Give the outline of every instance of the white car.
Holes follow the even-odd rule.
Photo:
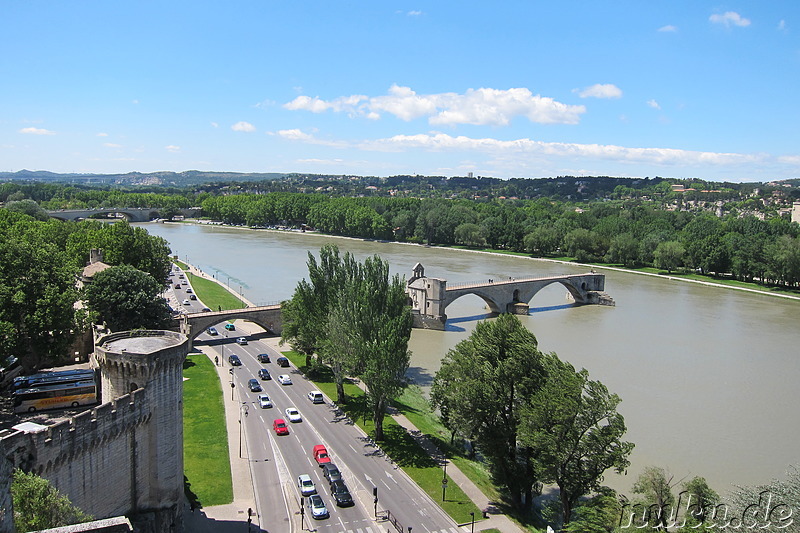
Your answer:
[[[316,404],[320,403],[324,403],[324,398],[321,392],[317,390],[311,390],[307,395],[307,396],[312,403]]]
[[[240,345],[247,345],[248,343],[248,341],[246,337],[239,337],[236,339],[236,343]]]
[[[313,482],[311,478],[308,474],[302,474],[298,476],[298,486],[303,497],[304,496],[309,496],[316,493],[317,491]]]
[[[288,375],[279,375],[277,379],[280,384],[285,385],[291,385],[292,383],[291,377]]]
[[[294,407],[288,407],[285,411],[286,416],[289,421],[293,423],[297,423],[302,421],[302,418],[298,410]]]
[[[273,407],[273,405],[268,395],[264,394],[258,396],[258,401],[259,405],[262,409],[265,408],[269,408]]]
[[[188,299],[184,299],[182,303],[184,306],[191,305],[190,301]]]

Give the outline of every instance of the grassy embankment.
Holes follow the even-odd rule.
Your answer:
[[[189,356],[184,364],[183,398],[184,402],[184,465],[187,497],[194,502],[196,507],[217,505],[229,503],[233,500],[232,484],[225,416],[221,385],[214,366],[204,353],[193,352]],[[209,308],[236,309],[243,307],[242,301],[216,283],[189,273],[187,265],[178,262],[179,266],[187,272],[187,277],[199,299]]]

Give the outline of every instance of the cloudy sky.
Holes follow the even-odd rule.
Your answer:
[[[297,172],[388,176],[402,174],[513,177],[582,175],[696,177],[718,181],[760,181],[800,177],[800,1],[794,0],[711,2],[701,0],[452,2],[448,0],[414,2],[364,1],[88,1],[0,0],[0,171],[104,172],[209,170],[251,172]]]

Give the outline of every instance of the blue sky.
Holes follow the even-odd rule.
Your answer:
[[[564,175],[654,176],[735,181],[761,181],[800,177],[800,4],[797,0],[718,3],[701,1],[579,1],[433,2],[341,1],[132,2],[0,0],[0,171],[47,170],[58,172],[101,172],[210,170],[248,172],[289,172],[386,176],[404,174],[535,178]]]

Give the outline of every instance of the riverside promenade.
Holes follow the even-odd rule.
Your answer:
[[[229,454],[233,486],[234,501],[229,504],[207,507],[192,511],[187,500],[185,519],[187,531],[202,533],[239,532],[246,528],[248,508],[256,510],[255,497],[249,463],[246,458],[242,459],[234,452],[239,448],[238,403],[230,400],[228,395],[224,395]],[[478,487],[452,463],[448,463],[447,475],[453,483],[457,484],[479,509],[484,509],[486,518],[476,515],[474,531],[496,530],[505,533],[526,533],[517,524],[500,512],[498,505],[488,499]],[[406,416],[391,408],[389,413],[433,459],[442,464],[444,455]],[[216,282],[250,306],[255,305],[216,279],[189,264],[189,273]],[[252,323],[239,321],[236,327],[250,334],[264,333],[260,327]],[[272,336],[259,339],[278,352],[286,349],[279,345],[280,338]],[[227,384],[228,375],[224,365],[215,367],[222,386]],[[385,531],[392,533],[391,526],[386,522],[376,521],[373,533]],[[199,348],[213,362],[216,354],[204,346]],[[257,517],[252,518],[252,531],[266,531],[257,524]],[[461,524],[462,531],[470,532],[471,523]],[[293,525],[291,520],[289,529],[293,531]]]

